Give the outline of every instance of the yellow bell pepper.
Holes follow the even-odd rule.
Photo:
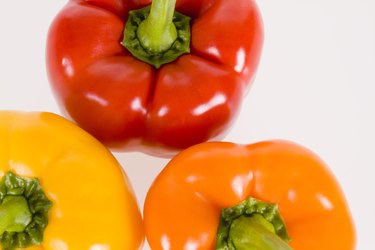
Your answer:
[[[33,249],[76,250],[129,250],[141,248],[144,239],[144,235],[141,216],[130,184],[125,174],[112,154],[94,138],[74,124],[59,116],[51,113],[0,111],[0,235],[1,249],[16,249],[20,248]]]

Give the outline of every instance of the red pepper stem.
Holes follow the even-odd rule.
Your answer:
[[[163,52],[169,49],[177,38],[177,30],[173,22],[174,11],[175,11],[176,0],[153,0],[152,2],[149,16],[141,23],[137,31],[137,35],[142,46],[146,49],[154,53],[158,53]]]

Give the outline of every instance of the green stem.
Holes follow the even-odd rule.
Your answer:
[[[29,179],[18,176],[10,172],[7,172],[0,181],[0,249],[9,250],[28,247],[28,246],[42,244],[43,237],[43,233],[48,223],[48,216],[52,203],[48,199],[43,190],[38,179]]]
[[[286,242],[276,235],[273,227],[271,223],[264,219],[264,217],[258,214],[256,214],[249,217],[245,216],[241,216],[233,221],[230,228],[229,233],[229,237],[234,248],[238,250],[256,250],[260,249],[265,250],[289,250],[291,249]]]
[[[217,250],[292,250],[288,245],[290,239],[287,232],[285,224],[278,210],[277,205],[264,202],[250,197],[238,205],[228,208],[222,209],[219,224],[215,248]]]
[[[168,50],[177,38],[177,30],[173,22],[174,11],[175,9],[176,0],[153,0],[151,6],[149,15],[140,25],[137,32],[138,37],[142,46],[147,49],[154,53],[159,53]]]
[[[0,208],[0,236],[5,232],[23,232],[28,224],[32,221],[32,214],[29,209],[27,200],[22,196],[8,196],[3,199],[2,205],[1,203]]]
[[[151,5],[141,9],[129,11],[129,16],[125,26],[123,39],[121,43],[134,57],[155,67],[158,68],[164,64],[172,62],[182,55],[190,52],[190,17],[184,15],[174,10],[176,4],[176,0],[154,0]]]

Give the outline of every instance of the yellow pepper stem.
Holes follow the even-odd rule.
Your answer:
[[[8,196],[3,199],[2,205],[1,203],[0,208],[0,236],[5,232],[23,232],[28,224],[32,221],[32,215],[29,209],[27,200],[22,196]]]
[[[37,179],[26,179],[9,172],[0,181],[0,241],[1,249],[9,250],[28,247],[29,246],[42,243],[43,238],[43,232],[48,223],[48,214],[52,203],[48,200]]]

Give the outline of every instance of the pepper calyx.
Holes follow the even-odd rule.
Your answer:
[[[291,249],[288,244],[291,240],[287,232],[285,224],[279,212],[276,204],[270,204],[250,197],[238,205],[230,208],[225,208],[221,210],[216,242],[215,249],[218,250],[253,250],[258,249],[287,250]]]
[[[150,47],[150,42],[154,42],[154,36],[145,40],[143,36],[149,35],[150,32],[143,31],[142,30],[146,30],[143,26],[150,14],[151,8],[152,7],[148,6],[138,10],[133,10],[129,12],[129,16],[125,27],[122,45],[127,48],[132,55],[140,60],[152,65],[156,68],[158,68],[162,65],[173,61],[183,54],[190,52],[190,17],[184,15],[175,11],[172,18],[173,26],[169,25],[168,28],[174,32],[172,27],[175,27],[176,37],[172,42],[170,36],[165,36],[161,35],[160,37],[168,37],[168,39],[161,39],[169,41],[165,45],[164,41],[162,45],[154,45]],[[142,31],[140,32],[139,31],[140,26]],[[152,26],[152,22],[148,22]]]
[[[29,179],[21,177],[11,172],[7,172],[0,181],[0,243],[3,250],[10,250],[20,248],[24,248],[33,245],[38,245],[42,243],[43,239],[43,233],[48,223],[48,216],[52,203],[47,197],[42,189],[38,179]]]

